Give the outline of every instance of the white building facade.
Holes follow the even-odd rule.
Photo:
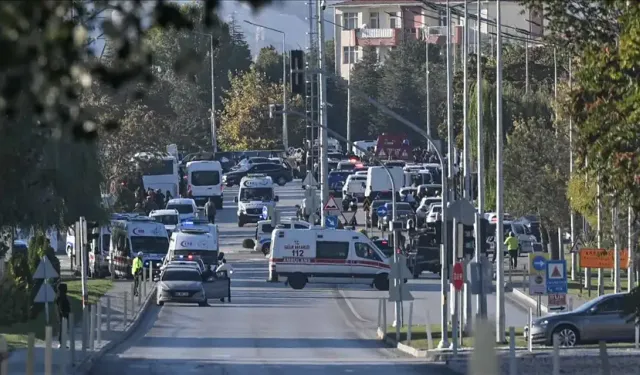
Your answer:
[[[348,81],[351,69],[362,57],[363,47],[374,46],[378,55],[378,61],[382,63],[389,52],[407,38],[424,40],[425,34],[429,35],[428,43],[444,44],[446,40],[446,13],[444,9],[446,1],[442,0],[430,1],[434,4],[441,5],[441,10],[428,7],[418,0],[348,0],[332,5],[334,12],[332,23],[334,23],[336,72]],[[541,13],[524,7],[516,1],[501,1],[502,19],[502,32],[524,40],[528,37],[533,40],[544,34],[544,21]],[[482,1],[480,32],[487,35],[482,38],[490,44],[495,34],[496,1]],[[466,20],[462,17],[455,14],[463,11],[464,1],[449,1],[453,9],[451,27],[452,43],[460,45],[462,41],[462,26]],[[475,33],[478,28],[476,20],[470,20],[469,43],[471,52],[475,51]],[[476,15],[477,1],[470,1],[468,5],[469,14]]]

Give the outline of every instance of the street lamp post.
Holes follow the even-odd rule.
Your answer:
[[[289,147],[288,140],[288,135],[287,96],[286,68],[286,34],[284,31],[251,22],[252,21],[245,20],[244,22],[248,24],[278,33],[282,34],[282,62],[283,66],[282,77],[283,92],[282,97],[284,107],[282,117],[283,115],[282,134],[283,146],[286,151]]]
[[[217,130],[215,116],[215,82],[214,59],[214,37],[212,33],[207,33],[201,32],[191,31],[192,34],[201,35],[209,37],[210,41],[209,45],[210,51],[210,68],[211,90],[211,140],[212,150],[214,153],[217,152]]]

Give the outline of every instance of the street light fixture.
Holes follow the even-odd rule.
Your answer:
[[[286,40],[286,33],[281,30],[254,23],[248,20],[244,20],[245,23],[268,30],[282,34],[282,58],[283,70],[282,74],[283,96],[283,104],[284,108],[283,113],[283,127],[282,131],[283,143],[284,149],[287,150],[289,146],[288,141],[288,127],[287,104],[287,98],[286,75],[286,48],[285,44]]]

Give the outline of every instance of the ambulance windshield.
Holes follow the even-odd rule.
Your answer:
[[[240,201],[273,201],[273,188],[269,187],[251,188],[247,187],[241,189],[240,196]]]

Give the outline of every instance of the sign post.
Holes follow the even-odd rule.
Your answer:
[[[53,302],[55,298],[55,292],[49,283],[49,279],[57,278],[59,276],[51,264],[46,256],[43,256],[33,276],[33,279],[41,279],[43,282],[33,302],[40,303],[44,303],[45,307],[45,314],[46,324],[49,325],[50,320],[49,307],[49,303]]]
[[[548,311],[563,311],[567,309],[566,295],[568,291],[566,265],[566,260],[548,260],[546,263],[546,287],[548,295]]]

